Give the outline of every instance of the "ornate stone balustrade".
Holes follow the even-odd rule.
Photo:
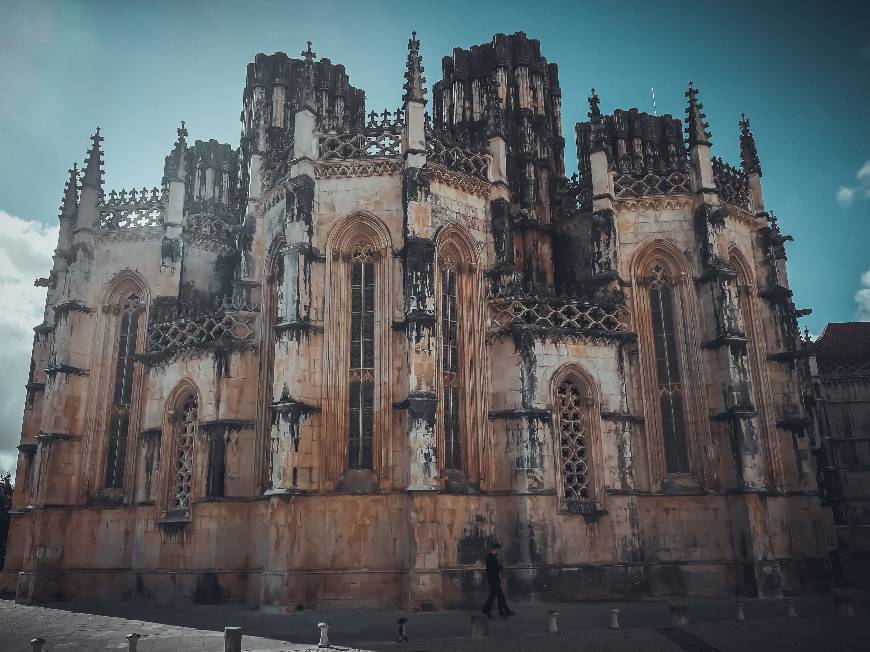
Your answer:
[[[692,178],[689,169],[684,169],[658,173],[634,174],[618,172],[614,174],[614,194],[616,198],[636,198],[655,195],[680,194],[692,194]]]
[[[427,157],[430,162],[436,163],[458,172],[484,180],[488,180],[487,172],[489,163],[489,155],[472,147],[462,145],[450,139],[447,135],[428,128],[426,134]]]
[[[107,195],[102,198],[99,204],[99,228],[107,230],[113,230],[161,226],[164,220],[165,208],[168,201],[168,192],[167,188],[159,189],[155,187],[150,190],[143,188],[140,192],[134,189],[130,191],[124,190],[117,191],[113,190]]]
[[[230,299],[220,300],[212,309],[199,308],[196,312],[190,309],[178,310],[174,303],[169,306],[153,306],[148,328],[148,344],[146,358],[157,359],[179,351],[205,349],[213,347],[236,348],[250,346],[255,342],[257,334],[257,317],[260,309],[258,305]]]
[[[402,135],[386,129],[371,131],[367,130],[363,132],[338,134],[326,134],[319,136],[319,158],[324,160],[341,159],[359,159],[393,157],[400,157],[402,152]]]
[[[528,327],[569,331],[575,331],[600,335],[623,333],[628,331],[628,327],[621,321],[618,308],[608,308],[572,300],[558,299],[546,299],[525,296],[499,298],[490,300],[490,330],[507,331],[515,327]]]
[[[722,201],[733,206],[746,210],[750,210],[750,192],[748,178],[745,172],[726,163],[721,158],[713,157],[712,162],[715,185],[718,189]]]

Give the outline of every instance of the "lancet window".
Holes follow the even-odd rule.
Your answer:
[[[444,464],[446,469],[458,469],[462,467],[460,414],[461,400],[458,319],[458,304],[457,293],[458,276],[454,266],[448,264],[441,271],[441,358],[443,402],[442,411],[442,419],[445,451],[444,456]]]
[[[677,339],[675,329],[675,301],[673,283],[662,265],[658,264],[653,269],[649,293],[657,384],[657,391],[664,445],[666,468],[668,473],[685,473],[689,471],[688,453],[686,442],[684,403],[684,390],[677,352]]]
[[[557,388],[556,404],[561,468],[561,490],[566,503],[582,503],[592,499],[589,467],[590,453],[589,449],[590,437],[588,420],[584,410],[586,402],[575,381],[569,377],[560,383]]]
[[[115,364],[114,379],[109,425],[104,483],[106,489],[119,489],[123,487],[128,437],[131,416],[134,370],[134,359],[139,328],[139,316],[141,309],[141,300],[138,294],[130,292],[120,310],[120,323]]]
[[[195,440],[198,424],[198,410],[197,399],[193,394],[182,401],[177,412],[178,428],[176,446],[175,471],[171,500],[171,509],[177,511],[189,510],[190,506],[193,476],[193,465]]]
[[[361,246],[355,250],[351,259],[350,346],[348,443],[349,465],[350,469],[372,469],[374,418],[375,302],[375,265],[371,250]]]

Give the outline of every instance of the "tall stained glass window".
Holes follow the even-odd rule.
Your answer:
[[[458,328],[457,271],[452,267],[446,267],[441,274],[441,361],[443,398],[442,413],[445,451],[444,461],[446,469],[460,469],[462,465],[460,415],[460,401]]]
[[[677,341],[675,333],[675,306],[673,285],[662,266],[656,265],[650,287],[650,300],[657,382],[657,389],[664,444],[667,472],[672,473],[684,473],[689,471],[688,455],[686,443],[684,407],[684,392],[677,353]]]
[[[349,467],[353,469],[372,469],[374,383],[374,328],[375,312],[374,308],[375,294],[374,262],[371,252],[366,249],[357,249],[352,258],[351,264],[350,341],[349,398],[349,422],[348,441]]]
[[[130,423],[133,386],[134,360],[139,324],[140,297],[132,292],[127,298],[121,309],[120,328],[115,365],[115,372],[109,426],[104,484],[104,488],[119,489],[123,487],[127,444]]]

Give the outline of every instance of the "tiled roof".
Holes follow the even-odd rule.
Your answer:
[[[829,323],[816,341],[817,347],[817,356],[820,364],[824,365],[833,364],[857,364],[870,362],[870,322],[850,322],[848,323]]]

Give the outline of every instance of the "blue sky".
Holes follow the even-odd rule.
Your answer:
[[[688,80],[695,80],[710,123],[715,154],[737,164],[740,111],[750,116],[762,163],[766,204],[796,241],[788,246],[790,276],[797,306],[815,309],[801,324],[818,333],[826,322],[870,319],[870,69],[870,2],[681,2],[446,2],[219,2],[51,2],[0,0],[0,236],[0,298],[22,304],[0,319],[0,337],[11,344],[0,356],[11,386],[0,403],[0,469],[5,442],[16,441],[31,334],[21,328],[38,322],[41,291],[32,287],[32,278],[48,272],[53,233],[68,167],[83,160],[89,135],[98,124],[103,129],[107,188],[157,185],[179,121],[186,120],[191,138],[237,143],[245,66],[259,52],[284,51],[296,57],[310,38],[317,54],[345,64],[353,84],[366,90],[370,109],[400,105],[407,38],[412,28],[418,32],[429,86],[440,77],[440,59],[454,48],[488,42],[494,33],[522,31],[541,41],[543,55],[560,66],[568,171],[576,167],[572,125],[585,117],[590,86],[599,90],[602,111],[633,107],[651,111],[650,87],[655,87],[658,112],[682,116]]]

